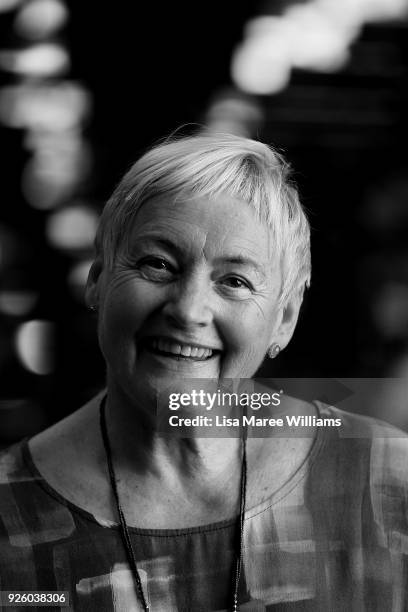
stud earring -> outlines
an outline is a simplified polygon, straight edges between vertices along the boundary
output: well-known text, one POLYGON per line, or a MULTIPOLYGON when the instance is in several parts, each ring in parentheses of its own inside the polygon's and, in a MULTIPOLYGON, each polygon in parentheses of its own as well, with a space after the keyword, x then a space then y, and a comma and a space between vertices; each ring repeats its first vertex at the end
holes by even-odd
POLYGON ((281 348, 279 344, 275 343, 273 343, 268 350, 268 352, 267 353, 269 358, 272 359, 276 358, 279 354, 281 350, 281 348))

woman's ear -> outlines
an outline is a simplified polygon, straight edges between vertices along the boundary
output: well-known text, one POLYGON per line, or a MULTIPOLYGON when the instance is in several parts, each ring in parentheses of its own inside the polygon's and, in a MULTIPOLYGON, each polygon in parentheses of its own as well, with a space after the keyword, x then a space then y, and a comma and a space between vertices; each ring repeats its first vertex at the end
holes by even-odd
POLYGON ((303 298, 303 291, 295 293, 286 303, 282 308, 280 314, 280 318, 272 336, 270 346, 274 343, 279 344, 280 349, 284 349, 290 341, 293 335, 298 319, 299 313, 303 298))
POLYGON ((87 307, 93 309, 97 309, 99 301, 99 298, 101 275, 103 268, 103 264, 101 259, 97 258, 93 263, 90 268, 86 285, 85 292, 85 302, 87 307))

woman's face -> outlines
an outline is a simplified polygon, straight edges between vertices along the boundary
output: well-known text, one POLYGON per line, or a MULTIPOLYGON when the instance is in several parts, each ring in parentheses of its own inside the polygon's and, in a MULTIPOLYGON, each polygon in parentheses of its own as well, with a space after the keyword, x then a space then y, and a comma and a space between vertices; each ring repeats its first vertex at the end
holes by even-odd
POLYGON ((258 221, 249 205, 240 200, 225 196, 212 200, 196 198, 175 202, 162 196, 146 202, 138 213, 127 243, 117 256, 113 270, 99 270, 95 265, 88 284, 88 303, 98 303, 99 317, 98 330, 100 343, 108 368, 108 382, 135 401, 155 390, 166 388, 177 378, 249 378, 256 372, 272 342, 285 346, 292 335, 300 304, 289 304, 284 312, 277 304, 282 282, 279 261, 274 258, 269 229, 258 221))

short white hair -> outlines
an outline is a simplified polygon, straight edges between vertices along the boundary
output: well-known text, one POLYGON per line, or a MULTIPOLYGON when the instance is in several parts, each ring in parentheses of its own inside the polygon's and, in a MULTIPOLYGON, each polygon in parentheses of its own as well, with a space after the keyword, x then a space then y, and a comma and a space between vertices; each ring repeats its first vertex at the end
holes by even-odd
POLYGON ((305 287, 309 286, 311 269, 309 224, 299 199, 296 187, 290 178, 290 167, 281 155, 271 147, 260 142, 238 136, 207 131, 193 136, 169 139, 153 147, 138 160, 123 177, 103 210, 95 240, 96 252, 106 266, 112 269, 118 251, 128 238, 137 211, 151 198, 164 194, 176 198, 203 197, 214 199, 223 194, 245 201, 253 208, 258 218, 271 229, 275 251, 280 258, 282 273, 282 285, 279 300, 282 306, 295 294, 302 296, 305 287))

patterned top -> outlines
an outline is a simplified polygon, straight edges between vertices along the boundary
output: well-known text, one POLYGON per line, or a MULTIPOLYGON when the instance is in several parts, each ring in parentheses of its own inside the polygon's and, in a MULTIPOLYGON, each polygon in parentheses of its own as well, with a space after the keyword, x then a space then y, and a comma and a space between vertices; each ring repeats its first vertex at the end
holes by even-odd
MULTIPOLYGON (((322 417, 342 419, 342 427, 321 427, 307 458, 290 480, 263 503, 245 511, 245 547, 240 586, 240 610, 254 612, 263 610, 281 612, 408 612, 408 436, 384 423, 353 415, 319 404, 322 417)), ((114 611, 125 612, 141 610, 117 525, 102 521, 63 498, 42 478, 32 461, 26 441, 4 452, 0 459, 0 590, 49 590, 70 591, 71 606, 60 609, 88 612, 114 611)), ((129 528, 144 589, 153 612, 224 611, 230 605, 236 519, 199 527, 174 530, 129 528)))

